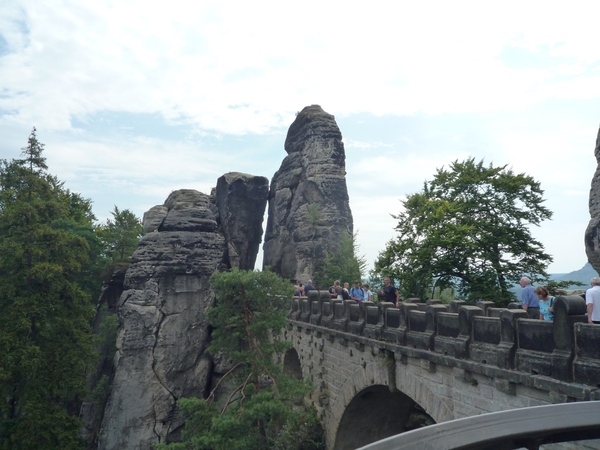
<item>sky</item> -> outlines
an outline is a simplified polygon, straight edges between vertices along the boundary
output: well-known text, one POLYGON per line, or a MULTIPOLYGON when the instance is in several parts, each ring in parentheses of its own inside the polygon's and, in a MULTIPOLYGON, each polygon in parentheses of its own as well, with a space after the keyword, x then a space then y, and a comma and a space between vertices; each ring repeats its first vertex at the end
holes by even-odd
POLYGON ((471 157, 533 176, 545 191, 546 206, 554 212, 553 219, 531 230, 555 260, 549 267, 550 273, 565 273, 581 268, 587 261, 582 237, 589 220, 588 201, 591 180, 596 168, 594 149, 600 121, 600 43, 597 20, 600 15, 600 2, 482 1, 312 1, 294 2, 270 1, 36 0, 0 1, 0 159, 18 158, 34 125, 45 150, 49 171, 65 183, 66 187, 92 200, 97 220, 106 221, 115 205, 140 215, 164 201, 172 190, 190 188, 209 194, 221 174, 236 171, 272 178, 286 155, 283 145, 288 128, 301 108, 316 103, 335 117, 344 139, 348 189, 360 251, 370 266, 394 235, 395 218, 406 195, 418 192, 440 167, 471 157))

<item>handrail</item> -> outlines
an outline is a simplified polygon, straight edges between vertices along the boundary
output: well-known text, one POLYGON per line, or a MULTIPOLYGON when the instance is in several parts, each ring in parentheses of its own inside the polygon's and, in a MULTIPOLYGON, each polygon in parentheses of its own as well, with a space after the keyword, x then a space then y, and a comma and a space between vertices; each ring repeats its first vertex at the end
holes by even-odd
POLYGON ((490 413, 445 422, 417 429, 381 440, 363 447, 359 450, 468 450, 472 449, 485 450, 499 449, 504 450, 522 448, 537 450, 541 444, 600 438, 600 401, 587 401, 530 407, 490 413))

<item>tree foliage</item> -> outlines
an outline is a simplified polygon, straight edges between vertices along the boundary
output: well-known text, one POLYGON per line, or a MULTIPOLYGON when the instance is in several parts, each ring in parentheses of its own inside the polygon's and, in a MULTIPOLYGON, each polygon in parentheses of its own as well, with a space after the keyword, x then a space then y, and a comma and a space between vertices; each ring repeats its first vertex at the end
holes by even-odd
POLYGON ((567 290, 579 287, 585 286, 585 284, 581 282, 574 280, 564 280, 558 281, 549 279, 544 281, 544 287, 549 291, 550 295, 554 296, 565 295, 567 290))
POLYGON ((69 449, 80 448, 80 424, 77 418, 77 401, 85 392, 85 373, 94 359, 90 321, 94 312, 90 297, 90 275, 93 270, 96 244, 92 226, 93 218, 90 202, 64 188, 57 178, 48 174, 42 144, 38 142, 34 128, 22 153, 22 159, 0 161, 0 449, 69 449))
POLYGON ((111 262, 128 262, 131 256, 137 247, 139 240, 143 235, 143 228, 140 220, 133 212, 128 209, 120 210, 115 204, 113 212, 111 210, 112 219, 107 219, 105 223, 98 226, 96 230, 104 246, 104 253, 106 258, 111 262))
POLYGON ((425 183, 422 191, 408 196, 403 202, 404 210, 394 217, 398 220, 397 238, 389 242, 375 263, 375 271, 399 280, 403 295, 425 297, 431 292, 432 285, 439 289, 454 288, 468 300, 487 299, 503 304, 514 298, 509 288, 513 282, 517 282, 524 273, 537 280, 547 277, 545 269, 552 259, 544 250, 543 245, 532 237, 529 227, 538 226, 544 220, 551 218, 552 212, 544 206, 543 191, 533 178, 524 174, 516 174, 505 165, 500 167, 487 166, 471 158, 462 162, 454 161, 448 169, 438 169, 432 181, 425 183))
POLYGON ((290 343, 276 338, 283 328, 294 286, 268 271, 258 272, 233 270, 215 274, 209 279, 217 295, 217 304, 207 312, 213 329, 209 352, 222 355, 230 359, 232 368, 220 383, 224 383, 226 378, 235 380, 228 394, 217 401, 219 385, 206 399, 184 399, 180 401, 181 408, 188 417, 183 435, 184 441, 176 444, 158 445, 157 449, 213 449, 217 450, 234 449, 309 449, 318 448, 315 440, 319 438, 317 419, 314 410, 303 406, 301 400, 311 389, 310 385, 283 373, 282 363, 277 362, 281 355, 290 347, 290 343))
POLYGON ((366 259, 362 256, 358 256, 359 249, 356 238, 356 234, 343 233, 340 240, 337 252, 328 254, 321 265, 315 276, 318 287, 322 289, 332 286, 335 280, 352 283, 355 280, 361 280, 366 270, 366 259))
POLYGON ((102 245, 103 267, 101 275, 101 279, 105 281, 109 280, 116 270, 126 270, 129 264, 132 255, 136 249, 140 239, 144 233, 142 224, 140 220, 131 210, 127 209, 121 210, 115 205, 113 211, 111 211, 112 218, 107 219, 105 223, 97 225, 95 229, 97 235, 102 245))

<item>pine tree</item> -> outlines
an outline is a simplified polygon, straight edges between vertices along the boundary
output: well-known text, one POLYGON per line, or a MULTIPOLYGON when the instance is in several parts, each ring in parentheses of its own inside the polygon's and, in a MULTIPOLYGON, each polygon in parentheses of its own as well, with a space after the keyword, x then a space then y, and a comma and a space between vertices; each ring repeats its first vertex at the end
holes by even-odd
POLYGON ((143 234, 143 227, 140 220, 133 212, 128 209, 120 210, 115 204, 113 212, 111 210, 112 219, 107 219, 106 223, 97 227, 97 232, 104 246, 104 253, 108 260, 114 263, 121 262, 128 262, 131 256, 137 247, 139 240, 143 234))
POLYGON ((310 392, 310 385, 283 372, 282 364, 277 362, 277 355, 281 355, 292 345, 279 337, 285 323, 289 300, 293 290, 291 284, 271 272, 243 271, 235 269, 227 272, 213 274, 210 279, 211 286, 217 292, 217 304, 209 310, 208 315, 214 329, 211 335, 210 353, 222 353, 231 359, 232 368, 224 377, 229 383, 232 378, 236 380, 234 390, 220 402, 214 400, 218 385, 206 399, 182 399, 179 404, 188 418, 183 435, 183 443, 157 445, 159 450, 236 449, 263 450, 278 448, 305 450, 320 448, 321 430, 314 410, 301 404, 302 397, 310 392))
POLYGON ((81 449, 77 404, 85 389, 85 372, 94 359, 90 321, 94 312, 89 293, 82 287, 84 276, 94 256, 90 244, 94 239, 87 232, 93 228, 90 202, 64 188, 62 183, 46 172, 47 166, 34 128, 22 153, 22 159, 0 161, 0 449, 81 449))

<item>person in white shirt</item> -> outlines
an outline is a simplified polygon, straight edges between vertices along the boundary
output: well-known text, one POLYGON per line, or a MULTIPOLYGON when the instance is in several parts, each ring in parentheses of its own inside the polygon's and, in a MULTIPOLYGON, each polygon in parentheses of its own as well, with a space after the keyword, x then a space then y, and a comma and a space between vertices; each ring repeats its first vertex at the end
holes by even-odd
POLYGON ((364 295, 364 301, 368 301, 372 302, 373 300, 373 292, 369 290, 369 284, 365 283, 364 285, 363 283, 364 295))
POLYGON ((588 319, 588 323, 600 324, 600 277, 593 277, 590 282, 592 287, 586 291, 586 302, 588 319))

